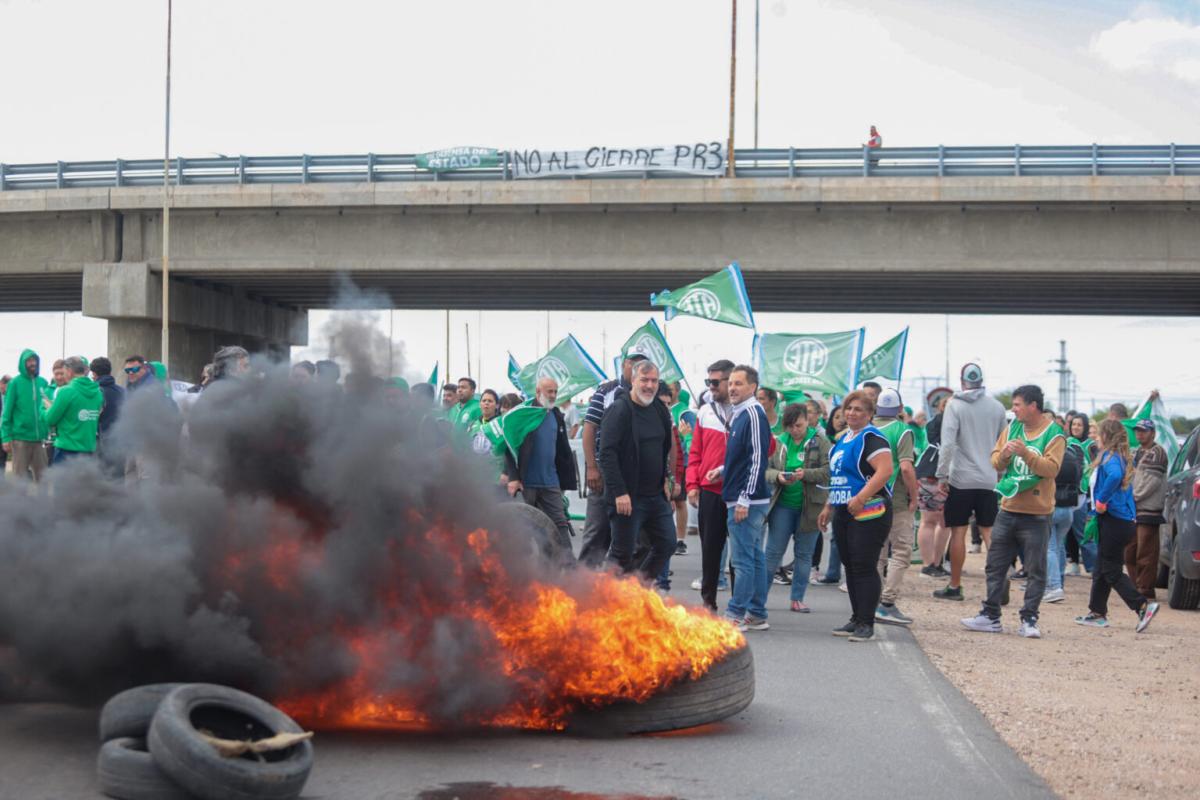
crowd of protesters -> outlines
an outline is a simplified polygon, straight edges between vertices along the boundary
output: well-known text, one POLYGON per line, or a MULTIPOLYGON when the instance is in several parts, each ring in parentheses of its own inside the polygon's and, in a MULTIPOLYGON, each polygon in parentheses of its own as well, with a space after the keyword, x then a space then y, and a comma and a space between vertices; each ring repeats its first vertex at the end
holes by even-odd
MULTIPOLYGON (((832 632, 855 642, 871 640, 876 623, 910 625, 914 621, 898 607, 915 551, 925 576, 948 579, 934 598, 961 602, 968 530, 987 548, 985 594, 978 614, 961 622, 972 631, 998 632, 1013 578, 1026 581, 1018 615, 1020 636, 1040 639, 1039 605, 1064 600, 1064 576, 1084 566, 1093 578, 1088 613, 1075 621, 1094 628, 1108 625, 1108 599, 1114 589, 1144 630, 1159 609, 1154 594, 1168 457, 1150 420, 1131 421, 1126 407, 1116 403, 1098 427, 1082 412, 1056 416, 1047 409, 1039 386, 1014 389, 1009 412, 986 391, 980 365, 963 366, 960 391, 928 398, 933 418, 904 406, 899 392, 868 381, 827 410, 820 398, 762 388, 755 368, 723 359, 708 366, 704 392, 695 405, 680 385, 661 382, 658 366, 636 350, 624 356, 620 377, 596 388, 582 418, 553 378, 541 377, 531 398, 483 389, 470 376, 442 386, 346 375, 346 390, 378 389, 387 400, 420 405, 432 441, 473 454, 501 494, 541 509, 555 529, 559 552, 572 553, 568 491, 587 491, 579 564, 637 576, 663 593, 671 589, 671 558, 688 555, 688 534, 700 540, 701 577, 693 584, 704 606, 743 630, 768 631, 767 596, 773 584, 789 585, 791 612, 805 613, 808 586, 837 586, 849 595, 850 619, 832 632), (520 408, 535 410, 517 437, 500 424, 520 408), (569 442, 581 437, 583 475, 569 442), (729 599, 720 609, 717 593, 729 590, 729 599)), ((73 356, 54 362, 47 381, 37 352, 23 351, 14 376, 0 378, 0 464, 18 478, 40 481, 48 470, 73 460, 95 458, 107 474, 132 481, 148 477, 149 467, 134 449, 112 437, 118 421, 145 393, 167 420, 179 417, 210 387, 250 371, 249 353, 239 346, 219 350, 194 387, 174 388, 163 365, 135 354, 123 361, 124 387, 115 379, 110 359, 73 356)), ((299 361, 290 367, 291 382, 339 385, 343 378, 335 361, 299 361)))

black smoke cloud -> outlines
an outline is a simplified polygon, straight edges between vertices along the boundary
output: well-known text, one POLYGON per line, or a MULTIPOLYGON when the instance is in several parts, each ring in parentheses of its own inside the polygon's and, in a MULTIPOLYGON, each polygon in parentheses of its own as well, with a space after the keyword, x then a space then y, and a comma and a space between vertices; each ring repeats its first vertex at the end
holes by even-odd
MULTIPOLYGON (((369 318, 350 315, 335 333, 337 345, 351 365, 347 388, 291 384, 287 365, 266 365, 264 376, 214 383, 186 413, 186 428, 165 399, 150 391, 129 396, 116 439, 139 454, 144 480, 131 484, 105 475, 95 461, 55 468, 38 488, 11 480, 0 485, 0 693, 13 697, 47 696, 92 702, 133 684, 169 680, 220 682, 273 697, 317 690, 353 672, 357 658, 338 630, 383 624, 379 598, 389 592, 411 607, 414 625, 396 634, 395 654, 378 688, 416 695, 431 718, 449 723, 502 707, 518 690, 497 670, 480 669, 496 660, 494 637, 468 617, 436 614, 436 598, 448 596, 484 601, 470 569, 457 569, 451 554, 430 548, 424 536, 434 522, 461 536, 495 522, 498 498, 474 462, 444 446, 446 431, 423 410, 395 401, 374 376, 380 365, 369 318), (282 593, 265 568, 234 585, 227 579, 231 558, 288 541, 321 543, 321 563, 298 572, 282 593)), ((532 557, 517 533, 500 539, 499 554, 520 585, 538 579, 570 584, 572 577, 532 557)))

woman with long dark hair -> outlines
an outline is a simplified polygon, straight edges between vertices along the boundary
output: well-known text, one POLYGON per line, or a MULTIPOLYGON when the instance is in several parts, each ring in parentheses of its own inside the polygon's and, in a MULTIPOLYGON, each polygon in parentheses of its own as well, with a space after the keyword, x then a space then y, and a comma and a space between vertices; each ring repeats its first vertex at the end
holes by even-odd
POLYGON ((1084 454, 1085 471, 1080 487, 1080 497, 1073 516, 1071 534, 1066 544, 1067 558, 1073 560, 1072 574, 1079 574, 1079 564, 1081 560, 1084 568, 1090 573, 1094 571, 1096 562, 1096 546, 1094 542, 1083 542, 1088 514, 1088 499, 1092 468, 1092 464, 1098 456, 1099 448, 1097 444, 1092 438, 1092 422, 1085 414, 1077 412, 1068 416, 1067 421, 1068 445, 1075 445, 1081 448, 1084 454))
POLYGON ((1135 535, 1136 513, 1132 487, 1133 467, 1126 430, 1119 420, 1105 419, 1099 425, 1100 453, 1093 465, 1093 500, 1098 529, 1098 564, 1093 574, 1088 614, 1075 619, 1078 624, 1093 627, 1107 627, 1108 600, 1111 591, 1115 589, 1127 606, 1137 614, 1138 620, 1135 630, 1139 633, 1145 630, 1158 610, 1158 603, 1147 599, 1137 590, 1129 576, 1124 571, 1124 555, 1126 547, 1135 535))
POLYGON ((873 636, 875 614, 883 586, 877 567, 880 552, 890 533, 892 519, 891 494, 887 485, 893 471, 891 452, 888 441, 878 429, 870 424, 875 410, 875 402, 861 390, 847 394, 842 406, 847 430, 835 443, 830 456, 830 472, 828 500, 818 519, 819 528, 832 521, 835 542, 846 572, 846 582, 853 613, 849 622, 833 631, 835 636, 845 636, 854 642, 869 641, 873 636))
POLYGON ((504 466, 503 443, 497 447, 493 436, 488 436, 488 428, 492 421, 500 416, 500 397, 493 389, 486 389, 479 395, 480 418, 472 423, 468 429, 468 439, 473 453, 489 461, 495 482, 499 485, 502 481, 504 466))

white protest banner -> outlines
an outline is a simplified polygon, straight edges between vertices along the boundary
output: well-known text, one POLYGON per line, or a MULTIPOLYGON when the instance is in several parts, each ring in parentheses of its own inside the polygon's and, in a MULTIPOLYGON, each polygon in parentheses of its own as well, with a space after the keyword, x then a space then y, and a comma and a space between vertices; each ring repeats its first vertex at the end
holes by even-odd
POLYGON ((514 178, 557 178, 608 173, 649 171, 699 175, 723 175, 726 169, 726 154, 722 142, 713 141, 683 144, 629 148, 596 146, 583 150, 514 149, 510 152, 514 178))

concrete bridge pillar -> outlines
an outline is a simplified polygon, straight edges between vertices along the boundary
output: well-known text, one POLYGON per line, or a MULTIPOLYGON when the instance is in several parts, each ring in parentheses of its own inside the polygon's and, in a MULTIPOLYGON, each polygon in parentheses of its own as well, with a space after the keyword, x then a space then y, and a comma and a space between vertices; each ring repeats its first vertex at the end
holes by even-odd
MULTIPOLYGON (((227 345, 241 345, 251 352, 286 359, 289 346, 307 344, 307 312, 246 297, 245 293, 172 280, 170 299, 170 371, 181 380, 196 381, 215 351, 227 345)), ((162 277, 145 262, 84 264, 82 306, 84 315, 108 319, 108 356, 118 368, 129 355, 140 354, 150 360, 161 360, 162 277)))

